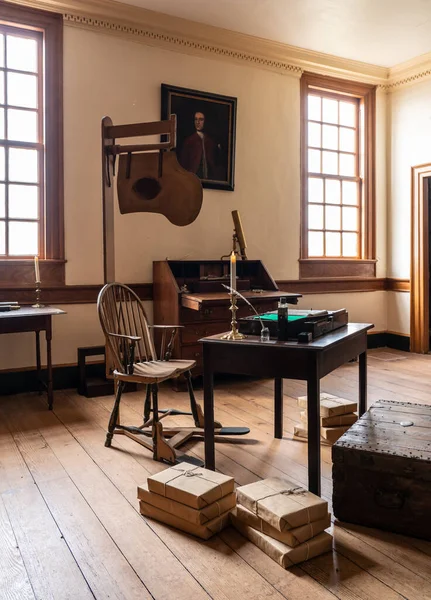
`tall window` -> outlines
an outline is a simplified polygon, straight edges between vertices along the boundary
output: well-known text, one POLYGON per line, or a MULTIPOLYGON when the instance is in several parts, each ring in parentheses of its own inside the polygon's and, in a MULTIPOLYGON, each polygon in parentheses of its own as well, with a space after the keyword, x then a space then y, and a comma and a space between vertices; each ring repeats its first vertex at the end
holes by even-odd
POLYGON ((302 80, 302 223, 301 276, 361 275, 368 276, 375 274, 374 247, 374 180, 373 176, 374 118, 374 86, 351 83, 305 73, 302 80))
POLYGON ((33 282, 32 258, 37 254, 41 260, 41 278, 45 284, 60 285, 64 284, 63 185, 62 61, 62 15, 28 8, 0 1, 0 284, 4 287, 22 286, 33 282))
POLYGON ((9 256, 32 256, 43 253, 44 243, 44 175, 43 78, 42 62, 43 37, 41 32, 24 30, 0 25, 0 255, 9 256))

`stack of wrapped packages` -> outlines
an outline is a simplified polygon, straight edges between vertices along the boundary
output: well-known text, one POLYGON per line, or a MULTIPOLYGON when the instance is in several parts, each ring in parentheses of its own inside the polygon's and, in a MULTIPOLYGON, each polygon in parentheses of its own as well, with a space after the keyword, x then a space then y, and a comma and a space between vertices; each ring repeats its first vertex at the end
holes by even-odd
POLYGON ((284 568, 286 568, 322 554, 332 549, 332 535, 323 531, 331 525, 327 502, 286 479, 270 478, 237 488, 237 507, 231 514, 231 522, 243 535, 284 568))
MULTIPOLYGON (((325 445, 331 445, 337 441, 349 428, 358 418, 354 411, 357 409, 357 403, 349 400, 325 393, 320 394, 320 419, 321 443, 325 445)), ((298 405, 306 410, 301 411, 300 416, 302 424, 294 427, 294 432, 293 439, 304 441, 308 439, 307 424, 307 396, 302 396, 298 398, 298 405)))
POLYGON ((229 513, 236 503, 233 478, 222 474, 186 463, 181 463, 148 478, 147 483, 137 487, 141 514, 167 524, 171 526, 204 539, 208 539, 213 535, 219 532, 229 524, 229 513))

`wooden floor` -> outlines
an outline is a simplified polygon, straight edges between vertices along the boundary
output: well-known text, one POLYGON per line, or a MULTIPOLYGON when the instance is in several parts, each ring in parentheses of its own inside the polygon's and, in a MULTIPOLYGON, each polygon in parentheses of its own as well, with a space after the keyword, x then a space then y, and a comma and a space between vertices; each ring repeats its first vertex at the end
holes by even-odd
MULTIPOLYGON (((334 523, 334 551, 285 571, 233 529, 228 529, 206 543, 139 516, 136 486, 164 466, 153 461, 142 447, 122 436, 115 436, 112 449, 104 448, 105 430, 113 398, 86 399, 73 391, 55 393, 54 412, 47 411, 44 398, 34 394, 0 397, 0 598, 11 600, 119 599, 198 600, 205 598, 241 600, 256 599, 322 600, 331 599, 431 599, 431 543, 357 526, 334 523)), ((272 381, 248 380, 220 381, 216 388, 216 418, 226 425, 249 425, 252 433, 236 443, 217 443, 216 462, 218 470, 233 476, 239 486, 264 477, 286 475, 299 484, 307 483, 306 444, 290 440, 294 425, 300 421, 295 398, 305 392, 305 385, 296 381, 285 381, 284 440, 273 440, 272 381)), ((431 404, 431 356, 412 355, 385 349, 369 352, 369 404, 380 398, 431 404)), ((321 390, 357 400, 358 364, 350 363, 323 380, 321 390)), ((130 423, 140 424, 142 394, 133 393, 124 395, 122 417, 130 423)), ((331 471, 330 448, 322 447, 323 496, 331 501, 331 471)), ((187 395, 165 389, 162 405, 186 406, 187 395)), ((194 441, 187 450, 202 458, 204 444, 194 441)))

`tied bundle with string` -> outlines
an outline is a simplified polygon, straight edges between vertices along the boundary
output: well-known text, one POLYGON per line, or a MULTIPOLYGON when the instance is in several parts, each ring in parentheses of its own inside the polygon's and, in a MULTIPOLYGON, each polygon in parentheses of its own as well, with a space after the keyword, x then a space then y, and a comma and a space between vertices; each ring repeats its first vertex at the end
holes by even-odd
POLYGON ((222 284, 222 286, 229 290, 230 293, 235 295, 243 300, 247 305, 251 307, 258 319, 259 319, 261 327, 261 337, 263 332, 267 331, 267 329, 263 323, 263 322, 260 316, 249 300, 246 299, 241 293, 229 286, 225 284, 222 284))

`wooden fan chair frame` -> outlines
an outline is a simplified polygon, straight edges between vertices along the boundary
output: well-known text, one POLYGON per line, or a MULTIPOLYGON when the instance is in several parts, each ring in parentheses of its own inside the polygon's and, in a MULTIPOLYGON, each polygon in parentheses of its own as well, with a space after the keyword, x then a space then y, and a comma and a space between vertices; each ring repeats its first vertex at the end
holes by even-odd
MULTIPOLYGON (((107 362, 108 375, 113 376, 115 383, 115 400, 108 427, 105 446, 110 447, 114 434, 124 434, 152 451, 154 460, 164 460, 173 464, 181 460, 203 464, 202 461, 191 459, 175 449, 193 436, 204 437, 204 419, 202 410, 194 395, 190 372, 196 363, 191 360, 172 360, 171 355, 175 336, 180 325, 149 325, 143 305, 138 296, 129 288, 123 284, 111 283, 104 286, 98 296, 98 312, 101 325, 106 339, 107 355, 112 366, 107 362), (122 394, 127 381, 147 385, 143 416, 143 423, 139 426, 128 426, 120 423, 120 403, 122 394), (160 383, 181 375, 185 376, 189 392, 191 412, 185 412, 174 409, 160 410, 158 406, 158 391, 160 383), (164 429, 161 420, 170 415, 192 415, 196 427, 170 427, 164 429), (150 331, 155 328, 162 328, 160 353, 158 359, 150 331)), ((222 427, 217 422, 216 427, 222 427)))

